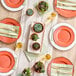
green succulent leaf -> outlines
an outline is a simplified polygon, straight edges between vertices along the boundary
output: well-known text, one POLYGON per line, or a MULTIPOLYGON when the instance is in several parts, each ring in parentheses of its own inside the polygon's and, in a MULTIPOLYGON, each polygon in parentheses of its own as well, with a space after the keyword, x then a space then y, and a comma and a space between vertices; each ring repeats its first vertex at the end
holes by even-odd
POLYGON ((38 23, 34 25, 34 31, 36 32, 40 32, 44 29, 43 28, 42 24, 38 23))
POLYGON ((31 72, 30 68, 26 68, 28 69, 24 70, 23 75, 24 76, 31 76, 31 72))
POLYGON ((45 69, 41 69, 41 73, 44 73, 45 71, 45 69))
POLYGON ((32 40, 37 41, 37 39, 39 39, 38 35, 34 34, 32 36, 32 40))

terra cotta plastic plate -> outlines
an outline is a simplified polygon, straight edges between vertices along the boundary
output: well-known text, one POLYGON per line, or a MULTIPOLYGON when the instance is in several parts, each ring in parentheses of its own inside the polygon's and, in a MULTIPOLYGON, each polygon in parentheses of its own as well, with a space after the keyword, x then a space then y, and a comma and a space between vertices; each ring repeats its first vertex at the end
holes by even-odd
POLYGON ((69 24, 65 23, 60 23, 56 25, 51 29, 50 34, 50 41, 52 45, 56 48, 60 50, 68 50, 72 48, 76 43, 76 32, 74 27, 69 24))
POLYGON ((62 16, 69 18, 76 17, 76 11, 72 10, 67 10, 59 8, 57 8, 57 0, 55 0, 54 3, 55 10, 62 16))
POLYGON ((7 48, 0 48, 0 75, 3 76, 7 76, 11 74, 16 70, 18 63, 18 59, 16 54, 15 54, 14 50, 7 48))
MULTIPOLYGON (((54 59, 49 63, 47 70, 48 76, 51 76, 51 64, 53 63, 64 64, 69 65, 73 65, 71 61, 70 61, 66 58, 62 57, 58 57, 54 59)), ((73 67, 73 71, 72 76, 73 76, 74 72, 74 65, 73 67)))
POLYGON ((4 0, 4 2, 5 2, 7 6, 14 8, 17 8, 21 6, 24 2, 24 0, 4 0))
POLYGON ((13 56, 10 52, 4 51, 0 51, 0 72, 5 73, 5 72, 9 72, 13 67, 15 63, 14 57, 13 56))
POLYGON ((56 44, 62 47, 66 47, 70 45, 71 45, 74 40, 74 33, 72 29, 66 26, 61 26, 55 30, 54 33, 54 40, 56 44))
MULTIPOLYGON (((0 41, 4 42, 5 43, 13 43, 14 42, 20 37, 21 33, 21 27, 19 23, 15 20, 11 18, 8 18, 1 20, 0 23, 3 23, 16 26, 19 26, 19 33, 18 38, 10 38, 8 37, 0 36, 0 41)), ((8 26, 7 25, 7 27, 8 27, 8 26)))
POLYGON ((18 11, 22 9, 23 9, 24 5, 24 4, 26 0, 1 0, 2 5, 8 10, 11 11, 18 11))

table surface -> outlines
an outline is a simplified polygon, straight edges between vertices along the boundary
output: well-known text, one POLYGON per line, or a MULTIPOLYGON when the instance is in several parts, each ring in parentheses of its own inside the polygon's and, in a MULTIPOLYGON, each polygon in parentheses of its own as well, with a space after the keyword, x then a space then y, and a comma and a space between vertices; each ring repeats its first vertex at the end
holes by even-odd
MULTIPOLYGON (((76 76, 76 53, 75 55, 76 51, 76 44, 74 47, 66 52, 62 52, 54 48, 53 49, 53 58, 60 57, 62 56, 68 58, 74 65, 74 76, 76 76)), ((15 76, 19 73, 21 73, 24 68, 28 68, 27 67, 32 65, 34 63, 30 62, 32 63, 29 63, 24 53, 23 52, 22 50, 19 57, 19 64, 17 70, 11 75, 9 76, 15 76)), ((15 12, 11 12, 7 10, 4 8, 3 7, 0 2, 0 20, 1 20, 8 17, 11 18, 13 18, 17 20, 18 21, 20 21, 21 13, 21 11, 15 12)), ((76 23, 75 20, 76 22, 76 17, 71 19, 64 18, 60 16, 59 16, 58 20, 58 24, 60 22, 65 22, 69 23, 76 28, 76 23)), ((12 49, 15 49, 15 43, 8 45, 1 42, 0 43, 0 47, 8 47, 12 49)), ((33 75, 36 76, 40 76, 38 75, 33 75)), ((44 75, 39 75, 42 76, 44 75)), ((47 75, 46 74, 46 76, 47 76, 47 75)))

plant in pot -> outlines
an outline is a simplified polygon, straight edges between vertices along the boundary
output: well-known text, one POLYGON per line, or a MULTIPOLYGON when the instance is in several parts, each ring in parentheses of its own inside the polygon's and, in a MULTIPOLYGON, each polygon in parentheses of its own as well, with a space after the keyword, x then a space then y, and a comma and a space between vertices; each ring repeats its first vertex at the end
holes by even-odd
POLYGON ((40 61, 39 61, 35 63, 33 67, 33 70, 38 73, 44 73, 45 72, 45 68, 43 63, 40 61))
POLYGON ((34 32, 38 33, 42 32, 44 28, 43 24, 39 23, 35 23, 33 26, 33 28, 34 32))
POLYGON ((39 38, 37 34, 35 33, 31 35, 31 39, 34 41, 37 41, 39 38))
POLYGON ((31 69, 29 68, 25 69, 24 69, 23 73, 22 71, 22 76, 31 76, 31 69))
POLYGON ((33 43, 32 47, 35 51, 36 50, 40 49, 40 44, 36 42, 37 43, 33 43))
POLYGON ((17 76, 31 76, 31 69, 29 68, 25 69, 24 69, 22 73, 17 74, 17 76))
POLYGON ((49 7, 47 2, 43 1, 40 1, 36 7, 38 11, 42 13, 43 14, 47 11, 49 7))
POLYGON ((29 9, 26 10, 26 14, 27 16, 31 16, 35 13, 34 12, 33 10, 29 8, 29 9))

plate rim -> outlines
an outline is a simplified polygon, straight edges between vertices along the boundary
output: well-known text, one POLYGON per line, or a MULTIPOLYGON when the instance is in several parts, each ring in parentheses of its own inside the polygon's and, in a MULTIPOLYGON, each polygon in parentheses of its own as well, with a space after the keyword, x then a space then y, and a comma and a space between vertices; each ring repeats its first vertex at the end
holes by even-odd
MULTIPOLYGON (((9 10, 9 11, 19 11, 20 10, 23 9, 24 6, 24 3, 21 6, 17 8, 12 8, 6 5, 6 3, 4 2, 4 0, 1 0, 1 2, 5 9, 6 8, 7 10, 9 10)), ((24 2, 25 2, 25 1, 24 2)))
POLYGON ((50 32, 49 39, 50 37, 50 42, 56 49, 64 51, 63 50, 65 51, 66 50, 67 50, 71 49, 76 43, 76 32, 74 27, 67 23, 59 23, 57 24, 53 27, 52 28, 50 32), (68 27, 72 29, 74 33, 75 37, 73 42, 70 46, 66 47, 62 47, 57 45, 54 41, 53 38, 53 34, 56 29, 61 26, 63 26, 63 25, 68 27))
MULTIPOLYGON (((73 30, 70 28, 65 26, 61 26, 54 31, 54 37, 53 37, 56 44, 58 44, 58 45, 62 45, 61 47, 63 46, 63 47, 66 47, 69 46, 71 44, 71 42, 73 42, 74 41, 74 33, 73 30), (63 42, 59 40, 58 35, 60 31, 64 30, 67 31, 69 33, 70 37, 68 42, 63 42), (64 45, 62 45, 63 43, 64 45)), ((68 38, 68 36, 66 38, 68 38)), ((61 38, 61 40, 63 39, 61 38)), ((64 37, 65 37, 65 36, 64 37)), ((65 39, 66 40, 66 39, 65 39)))
MULTIPOLYGON (((0 48, 0 51, 5 51, 9 52, 13 55, 14 59, 17 59, 15 62, 14 67, 12 68, 16 67, 14 68, 17 68, 18 63, 18 59, 17 56, 14 51, 15 50, 13 50, 9 48, 0 48)), ((0 73, 0 75, 6 75, 4 76, 9 75, 15 71, 15 69, 13 69, 12 69, 8 72, 4 73, 0 73)))

